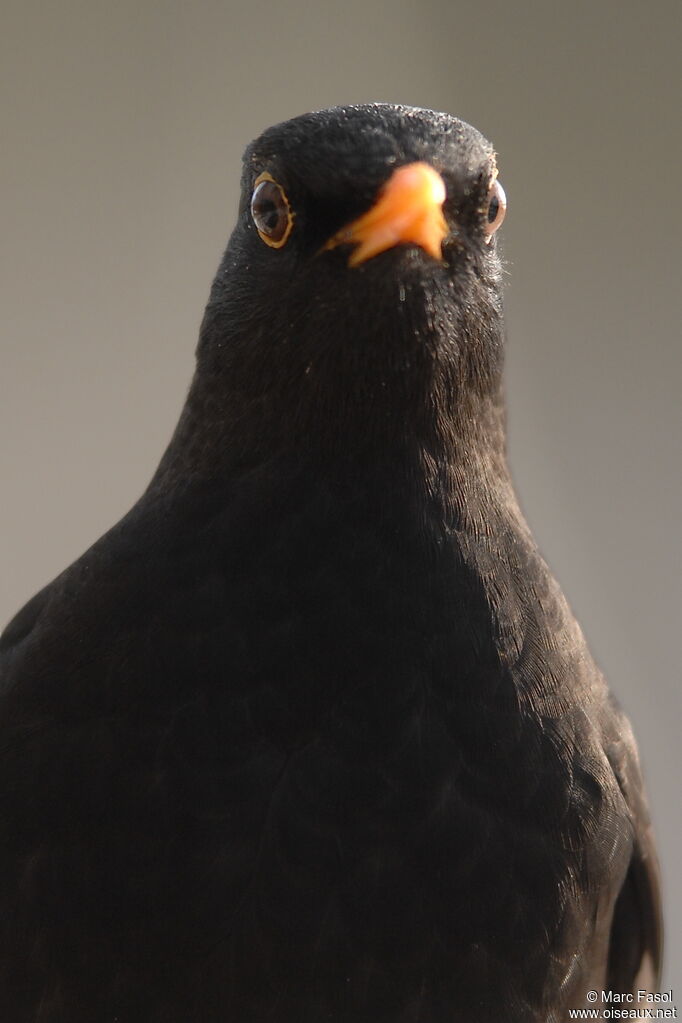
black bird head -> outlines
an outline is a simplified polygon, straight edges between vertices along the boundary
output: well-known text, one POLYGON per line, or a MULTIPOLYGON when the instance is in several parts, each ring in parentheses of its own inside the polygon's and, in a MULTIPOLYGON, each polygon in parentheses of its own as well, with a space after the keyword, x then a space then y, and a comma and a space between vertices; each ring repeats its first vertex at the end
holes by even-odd
POLYGON ((377 451, 416 443, 433 449, 439 440, 486 432, 501 439, 500 380, 503 333, 500 294, 500 266, 494 234, 505 213, 492 146, 474 128, 447 114, 401 106, 377 104, 334 108, 301 116, 269 129, 245 151, 239 218, 213 285, 201 332, 197 372, 181 432, 210 422, 213 439, 239 459, 289 446, 316 446, 321 450, 377 451))

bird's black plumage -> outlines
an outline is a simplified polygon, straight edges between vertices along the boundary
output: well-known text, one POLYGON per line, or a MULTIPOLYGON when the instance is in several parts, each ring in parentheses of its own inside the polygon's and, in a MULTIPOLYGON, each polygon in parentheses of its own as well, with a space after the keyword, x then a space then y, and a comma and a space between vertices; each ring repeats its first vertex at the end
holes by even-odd
POLYGON ((174 437, 146 493, 125 518, 24 608, 2 635, 0 731, 0 1018, 17 1023, 408 1023, 562 1022, 590 989, 654 987, 661 955, 657 871, 634 740, 520 514, 506 465, 501 377, 503 341, 499 258, 485 236, 485 202, 495 170, 492 148, 474 129, 447 114, 375 104, 306 115, 266 131, 246 152, 239 219, 212 288, 201 332, 196 375, 174 437), (351 269, 346 246, 323 250, 327 240, 370 207, 394 168, 419 160, 443 175, 449 229, 440 263, 414 245, 398 245, 351 269), (294 215, 292 235, 279 250, 262 243, 248 209, 255 180, 265 171, 283 186, 294 215))

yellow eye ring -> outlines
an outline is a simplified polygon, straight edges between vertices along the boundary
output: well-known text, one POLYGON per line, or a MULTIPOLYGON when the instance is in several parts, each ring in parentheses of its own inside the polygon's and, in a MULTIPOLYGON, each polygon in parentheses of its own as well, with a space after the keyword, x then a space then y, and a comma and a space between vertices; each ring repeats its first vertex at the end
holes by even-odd
POLYGON ((261 240, 270 247, 279 249, 285 245, 293 228, 294 216, 284 189, 268 172, 263 172, 256 179, 250 205, 251 215, 261 240))
POLYGON ((491 184, 484 213, 485 214, 484 231, 486 237, 486 241, 490 243, 494 235, 501 225, 505 217, 507 205, 506 195, 499 181, 496 178, 491 184))

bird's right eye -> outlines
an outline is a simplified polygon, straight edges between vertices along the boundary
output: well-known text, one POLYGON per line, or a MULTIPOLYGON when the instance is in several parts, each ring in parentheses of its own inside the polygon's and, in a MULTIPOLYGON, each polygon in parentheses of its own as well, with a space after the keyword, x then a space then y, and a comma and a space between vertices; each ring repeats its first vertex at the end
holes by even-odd
POLYGON ((260 237, 269 247, 280 248, 286 243, 293 226, 294 217, 287 197, 281 185, 274 180, 266 171, 257 177, 251 200, 251 215, 260 237))
POLYGON ((491 241, 493 236, 500 226, 505 217, 507 204, 505 192, 498 180, 495 180, 492 184, 489 191, 485 211, 485 219, 484 230, 487 242, 491 241))

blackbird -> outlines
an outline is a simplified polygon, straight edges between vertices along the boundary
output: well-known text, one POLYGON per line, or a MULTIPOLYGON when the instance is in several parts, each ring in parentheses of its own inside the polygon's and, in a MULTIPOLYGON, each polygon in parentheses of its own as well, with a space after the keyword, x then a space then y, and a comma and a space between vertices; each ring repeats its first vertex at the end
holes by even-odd
POLYGON ((147 490, 124 519, 26 605, 2 634, 0 670, 0 1020, 16 1023, 557 1023, 588 1002, 588 992, 656 990, 662 930, 655 853, 633 734, 586 648, 584 637, 521 516, 507 466, 501 381, 504 331, 496 235, 506 204, 491 146, 475 129, 446 113, 375 103, 303 115, 266 131, 246 150, 238 221, 214 281, 200 333, 196 372, 177 429, 147 490))

